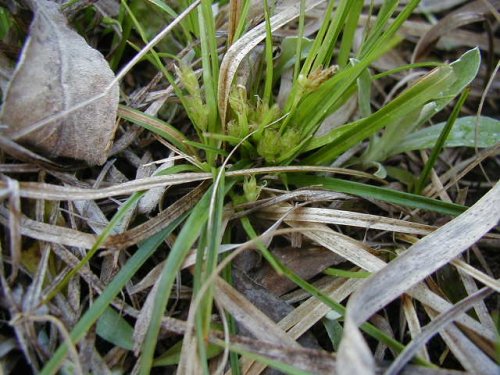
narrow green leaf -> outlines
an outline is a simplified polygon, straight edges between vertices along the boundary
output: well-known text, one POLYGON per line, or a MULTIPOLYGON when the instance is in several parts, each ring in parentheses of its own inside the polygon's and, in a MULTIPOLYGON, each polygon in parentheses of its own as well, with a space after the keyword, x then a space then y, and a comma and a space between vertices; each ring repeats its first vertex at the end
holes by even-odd
POLYGON ((265 77, 265 83, 263 97, 263 102, 269 105, 271 104, 271 95, 273 79, 273 57, 272 34, 270 20, 270 11, 267 0, 264 0, 264 10, 266 31, 265 46, 265 60, 266 64, 265 77))
POLYGON ((454 108, 446 124, 443 128, 429 157, 419 178, 416 183, 415 188, 415 193, 420 194, 422 189, 428 178, 434 165, 453 126, 460 112, 463 105, 469 94, 470 89, 465 89, 461 95, 454 108))
POLYGON ((367 278, 372 274, 371 272, 361 271, 351 271, 335 268, 328 268, 323 271, 323 273, 332 276, 346 278, 367 278))
POLYGON ((340 45, 340 49, 338 57, 338 65, 343 68, 347 63, 351 53, 354 39, 355 32, 358 26, 359 20, 360 15, 364 5, 364 0, 351 0, 349 3, 349 12, 346 19, 344 28, 342 34, 342 40, 340 45))
MULTIPOLYGON (((306 148, 311 149, 320 145, 328 144, 328 145, 305 160, 305 163, 311 164, 324 164, 330 162, 343 152, 364 139, 369 137, 392 121, 413 112, 417 109, 422 107, 425 103, 439 96, 445 88, 454 78, 452 69, 448 66, 444 66, 436 69, 372 115, 368 117, 338 129, 333 130, 324 136, 316 138, 306 148)), ((353 68, 363 65, 361 63, 353 68)))
POLYGON ((162 137, 174 145, 180 150, 193 156, 197 154, 190 148, 186 147, 186 141, 188 141, 184 134, 171 125, 157 118, 142 112, 120 104, 118 115, 124 119, 145 128, 154 133, 162 137))
POLYGON ((205 193, 205 194, 192 211, 190 215, 179 234, 171 250, 162 270, 158 284, 157 297, 154 302, 150 320, 146 335, 142 345, 140 359, 139 374, 146 375, 150 373, 153 362, 153 358, 161 323, 161 320, 166 308, 176 276, 184 260, 200 233, 201 229, 206 223, 210 199, 211 189, 205 193))
MULTIPOLYGON (((175 220, 162 231, 142 243, 134 254, 122 268, 98 298, 93 303, 80 319, 73 329, 70 334, 71 340, 75 343, 82 339, 88 333, 92 326, 108 307, 113 299, 115 298, 125 285, 153 253, 169 234, 181 223, 185 216, 185 214, 175 220)), ((59 347, 55 353, 45 365, 41 372, 41 375, 48 375, 55 374, 58 368, 61 364, 68 350, 67 346, 64 344, 59 347)))
POLYGON ((326 189, 335 191, 383 201, 408 207, 428 210, 447 215, 457 216, 468 208, 461 205, 441 201, 409 193, 402 192, 381 187, 373 186, 356 182, 321 176, 313 176, 301 174, 287 174, 287 183, 295 185, 299 187, 314 186, 320 186, 326 189))
POLYGON ((375 23, 371 29, 368 37, 363 44, 359 55, 362 56, 364 55, 373 48, 373 46, 380 38, 391 17, 397 8, 399 4, 399 0, 387 0, 383 2, 381 7, 377 15, 375 23))

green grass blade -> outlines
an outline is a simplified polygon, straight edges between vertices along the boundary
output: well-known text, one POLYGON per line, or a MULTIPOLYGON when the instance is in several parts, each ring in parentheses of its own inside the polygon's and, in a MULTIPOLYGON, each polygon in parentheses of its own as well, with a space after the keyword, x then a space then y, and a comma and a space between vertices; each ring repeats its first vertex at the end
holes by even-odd
POLYGON ((244 0, 244 4, 242 9, 241 12, 239 22, 233 37, 233 43, 240 38, 244 31, 247 23, 247 19, 248 13, 250 8, 251 0, 244 0))
POLYGON ((300 0, 300 8, 299 21, 297 37, 297 44, 295 54, 295 60, 293 78, 293 82, 296 82, 300 71, 300 61, 301 59, 303 46, 302 45, 304 33, 305 6, 305 0, 300 0))
MULTIPOLYGON (((370 116, 372 112, 371 109, 371 95, 372 77, 369 69, 367 68, 362 72, 357 81, 358 95, 358 100, 360 113, 362 117, 366 117, 370 116)), ((350 61, 358 61, 353 59, 350 61)))
POLYGON ((363 44, 360 52, 359 56, 363 56, 374 47, 372 46, 377 43, 383 32, 391 17, 394 13, 399 3, 399 0, 387 0, 382 3, 382 5, 377 15, 375 24, 372 28, 368 37, 363 44))
POLYGON ((335 191, 383 201, 412 208, 423 209, 436 212, 447 215, 457 216, 466 210, 466 206, 441 201, 409 193, 393 190, 386 188, 350 181, 330 177, 318 176, 313 176, 301 174, 287 174, 287 182, 298 187, 319 186, 323 188, 335 191))
MULTIPOLYGON (((369 117, 343 127, 332 131, 326 135, 315 139, 308 145, 307 149, 311 149, 320 145, 328 144, 328 145, 305 160, 305 163, 314 164, 324 164, 330 162, 343 152, 356 144, 369 137, 392 121, 394 121, 420 108, 426 103, 435 98, 440 96, 442 92, 455 78, 452 70, 448 65, 438 68, 422 79, 416 84, 405 91, 392 101, 369 117)), ((354 67, 362 65, 361 63, 354 67)))
POLYGON ((415 193, 420 194, 432 170, 443 147, 460 112, 462 107, 466 100, 470 92, 470 88, 463 91, 463 92, 457 102, 447 122, 445 127, 443 127, 442 131, 429 157, 419 178, 416 183, 415 188, 415 193))
POLYGON ((45 303, 55 297, 61 290, 81 269, 84 265, 88 263, 101 247, 109 236, 110 236, 113 230, 130 210, 137 204, 139 200, 144 194, 144 192, 139 192, 133 194, 119 209, 106 227, 97 238, 96 242, 93 246, 82 259, 59 283, 56 287, 44 300, 45 303))
MULTIPOLYGON (((325 17, 317 34, 315 38, 309 54, 308 55, 301 69, 300 74, 307 76, 311 71, 312 66, 315 59, 318 54, 321 47, 330 23, 330 20, 336 0, 330 0, 327 7, 325 11, 325 17)), ((287 101, 287 104, 284 111, 286 112, 290 111, 290 106, 293 101, 290 97, 287 101)))
POLYGON ((206 223, 208 216, 208 211, 210 200, 211 188, 195 206, 183 227, 170 251, 169 255, 162 270, 158 284, 157 296, 153 306, 150 321, 145 338, 142 345, 139 367, 139 374, 146 375, 150 373, 153 362, 154 353, 156 346, 162 318, 166 308, 176 276, 185 258, 193 245, 199 236, 202 228, 206 223))
POLYGON ((394 1, 388 3, 387 12, 380 21, 380 25, 383 29, 385 22, 390 25, 382 31, 377 26, 375 34, 373 32, 373 40, 368 40, 363 48, 359 58, 363 59, 373 53, 378 49, 382 48, 387 41, 391 40, 404 22, 408 19, 420 2, 420 0, 410 0, 408 3, 394 20, 392 23, 388 23, 388 19, 394 10, 394 1))
POLYGON ((263 97, 263 102, 269 105, 271 102, 272 87, 273 79, 273 57, 272 34, 270 20, 270 11, 267 0, 264 0, 264 10, 266 31, 265 46, 265 61, 266 65, 265 76, 265 83, 263 97))
POLYGON ((400 66, 396 68, 385 71, 377 74, 373 76, 373 80, 376 80, 389 76, 405 71, 414 69, 425 68, 434 68, 445 65, 443 64, 445 63, 435 62, 418 62, 420 63, 407 64, 400 66))
POLYGON ((142 112, 120 104, 118 115, 122 118, 135 124, 145 128, 150 131, 162 137, 182 151, 191 156, 196 156, 196 152, 191 148, 186 146, 186 141, 188 141, 184 134, 171 125, 157 118, 142 112))
POLYGON ((328 268, 323 271, 323 273, 330 276, 346 278, 367 278, 372 274, 371 272, 361 271, 351 271, 335 268, 328 268))
MULTIPOLYGON (((201 47, 202 72, 205 101, 208 109, 207 130, 212 133, 216 133, 220 131, 220 125, 218 121, 217 90, 217 86, 219 71, 219 65, 217 49, 214 19, 211 6, 211 0, 202 0, 201 5, 198 10, 199 35, 201 47)), ((208 150, 206 159, 209 165, 214 165, 217 155, 208 150)), ((217 147, 217 143, 212 139, 207 139, 208 145, 217 147)))
MULTIPOLYGON (((73 343, 78 342, 88 333, 92 326, 108 307, 112 301, 143 264, 147 261, 158 247, 164 240, 182 221, 186 214, 175 220, 163 230, 142 243, 134 254, 122 268, 98 298, 93 303, 80 319, 73 329, 70 334, 73 343)), ((63 344, 57 350, 41 371, 41 375, 50 375, 56 373, 68 350, 67 346, 63 344)))
POLYGON ((358 26, 359 18, 364 5, 364 0, 356 0, 350 1, 349 8, 349 12, 346 19, 344 28, 342 34, 342 39, 339 52, 338 59, 338 65, 343 68, 347 63, 352 49, 354 38, 355 32, 358 26))
POLYGON ((236 343, 232 343, 226 344, 225 341, 217 339, 210 340, 217 345, 223 348, 227 347, 231 352, 237 353, 249 359, 259 362, 276 369, 280 371, 284 374, 295 375, 310 375, 311 373, 307 371, 304 371, 285 363, 276 360, 270 359, 262 355, 253 353, 248 351, 245 347, 236 343))
MULTIPOLYGON (((195 268, 194 283, 194 295, 197 295, 205 282, 216 269, 219 256, 219 248, 222 240, 223 210, 225 194, 225 176, 223 167, 214 172, 214 184, 210 200, 207 224, 203 232, 203 238, 199 240, 198 251, 195 268)), ((196 314, 198 349, 199 361, 205 368, 205 373, 209 374, 208 367, 208 360, 206 350, 206 338, 210 331, 212 315, 213 305, 214 285, 210 285, 205 290, 196 314)))
MULTIPOLYGON (((341 0, 334 12, 333 17, 329 25, 329 27, 324 38, 321 43, 314 61, 311 71, 313 71, 323 66, 324 67, 330 65, 330 61, 332 57, 334 49, 346 19, 351 10, 351 6, 352 0, 341 0)), ((358 3, 360 0, 354 0, 358 3)))

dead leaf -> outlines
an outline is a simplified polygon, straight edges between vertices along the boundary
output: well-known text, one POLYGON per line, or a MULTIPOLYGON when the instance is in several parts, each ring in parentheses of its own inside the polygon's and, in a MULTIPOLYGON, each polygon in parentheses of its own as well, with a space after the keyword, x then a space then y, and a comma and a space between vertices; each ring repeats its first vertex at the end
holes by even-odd
POLYGON ((33 1, 34 18, 17 66, 7 88, 5 100, 0 117, 0 121, 9 127, 3 131, 7 137, 29 146, 51 157, 61 156, 84 160, 90 164, 104 164, 116 129, 115 121, 119 97, 118 85, 107 88, 114 79, 114 75, 103 56, 99 52, 88 45, 84 38, 68 27, 66 20, 56 4, 45 0, 33 1), (33 129, 33 124, 67 110, 67 115, 38 129, 33 129), (99 99, 90 101, 91 103, 75 110, 69 110, 75 106, 100 95, 99 99))
MULTIPOLYGON (((340 374, 357 373, 373 373, 373 358, 367 345, 357 327, 367 320, 370 316, 455 257, 472 245, 497 224, 500 217, 500 212, 496 209, 500 204, 500 184, 497 184, 481 199, 464 213, 416 243, 412 246, 402 255, 367 280, 351 297, 347 306, 343 338, 340 346, 338 360, 338 369, 340 374), (352 361, 357 356, 358 361, 352 361)), ((481 368, 476 368, 477 373, 488 373, 494 366, 492 362, 483 362, 481 368)))
MULTIPOLYGON (((413 53, 412 60, 414 61, 418 60, 426 55, 433 43, 440 39, 444 35, 466 25, 477 22, 485 21, 486 17, 491 11, 492 4, 487 5, 486 2, 479 1, 475 1, 464 6, 448 14, 422 36, 417 44, 413 53)), ((493 2, 496 7, 500 6, 500 1, 494 0, 493 2)))

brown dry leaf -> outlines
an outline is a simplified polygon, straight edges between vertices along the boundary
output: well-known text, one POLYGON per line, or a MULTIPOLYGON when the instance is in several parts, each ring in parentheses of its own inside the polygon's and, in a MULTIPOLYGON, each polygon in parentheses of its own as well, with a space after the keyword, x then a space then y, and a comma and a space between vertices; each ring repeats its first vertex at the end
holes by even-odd
POLYGON ((220 305, 234 317, 237 321, 257 338, 265 341, 277 344, 285 345, 292 348, 300 348, 300 345, 293 340, 287 333, 280 328, 269 318, 265 314, 259 310, 239 292, 221 278, 217 278, 215 298, 220 305))
MULTIPOLYGON (((274 256, 280 260, 286 267, 290 269, 303 279, 308 280, 314 277, 328 267, 338 264, 343 261, 343 258, 328 250, 320 247, 316 247, 308 246, 310 247, 292 248, 294 247, 276 248, 271 250, 274 256)), ((266 290, 275 295, 280 296, 297 287, 294 283, 286 277, 277 273, 269 263, 265 263, 256 270, 252 277, 257 284, 263 286, 266 290)))
POLYGON ((56 4, 45 0, 32 1, 34 17, 27 40, 12 78, 8 86, 0 117, 0 121, 8 126, 4 131, 5 136, 29 146, 51 157, 61 156, 84 160, 90 164, 103 164, 106 160, 116 128, 116 115, 119 97, 118 85, 108 87, 114 79, 114 75, 103 56, 99 52, 88 45, 84 38, 68 27, 66 20, 56 4), (68 114, 61 119, 52 122, 38 129, 34 129, 32 125, 46 118, 67 110, 68 114), (100 98, 77 110, 69 110, 74 106, 99 96, 100 98))
POLYGON ((484 21, 486 17, 491 11, 491 7, 497 7, 500 5, 500 1, 496 0, 492 0, 492 4, 487 5, 486 2, 480 1, 475 1, 464 6, 448 14, 422 36, 414 50, 412 60, 415 61, 422 57, 424 57, 430 46, 442 36, 452 31, 461 27, 472 23, 484 21))
MULTIPOLYGON (((358 326, 364 322, 372 315, 401 294, 451 260, 472 245, 494 226, 499 222, 500 212, 497 208, 500 204, 500 184, 497 183, 490 191, 473 206, 464 213, 410 247, 406 252, 367 280, 353 295, 348 303, 343 337, 339 352, 339 364, 338 369, 340 374, 363 373, 372 373, 374 368, 374 362, 370 351, 359 330, 358 326), (353 362, 352 358, 359 358, 353 362)), ((495 373, 498 369, 493 362, 483 360, 475 373, 495 373)))

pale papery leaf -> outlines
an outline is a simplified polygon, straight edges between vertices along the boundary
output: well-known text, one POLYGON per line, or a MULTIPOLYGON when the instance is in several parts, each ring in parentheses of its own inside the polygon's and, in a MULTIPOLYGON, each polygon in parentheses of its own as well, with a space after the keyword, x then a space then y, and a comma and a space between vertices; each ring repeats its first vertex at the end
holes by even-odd
POLYGON ((222 279, 218 277, 216 287, 215 298, 220 305, 227 311, 241 324, 257 338, 273 343, 286 345, 293 348, 301 347, 287 333, 277 326, 274 322, 258 309, 240 293, 222 279))
MULTIPOLYGON (((306 228, 302 234, 328 249, 342 256, 346 259, 364 269, 371 272, 378 272, 386 266, 385 262, 372 254, 373 250, 367 245, 347 236, 336 232, 327 226, 322 224, 299 223, 287 220, 287 224, 293 227, 300 226, 306 228)), ((407 293, 424 304, 432 308, 433 310, 441 312, 451 308, 452 304, 428 289, 424 284, 418 284, 409 289, 407 293)), ((490 340, 495 340, 495 334, 481 325, 476 320, 465 314, 458 318, 459 322, 484 337, 490 340)), ((406 270, 401 274, 406 276, 406 270)))
MULTIPOLYGON (((308 300, 301 304, 278 323, 278 326, 287 332, 294 340, 300 337, 332 309, 315 297, 310 297, 308 300)), ((326 294, 332 299, 339 302, 343 300, 355 290, 361 284, 362 280, 358 279, 352 279, 346 280, 338 279, 333 281, 325 287, 321 288, 321 291, 326 294)), ((267 367, 263 364, 249 359, 242 359, 242 367, 245 374, 247 369, 249 373, 257 374, 263 371, 267 367)))
POLYGON ((147 333, 147 330, 149 326, 149 322, 151 318, 152 310, 154 308, 155 300, 156 294, 157 296, 159 277, 148 295, 144 304, 143 304, 139 315, 134 326, 134 332, 133 336, 134 346, 133 344, 135 356, 139 356, 142 345, 147 333))
POLYGON ((498 375, 498 365, 492 360, 462 332, 459 328, 454 325, 450 325, 443 331, 439 333, 450 350, 469 374, 486 375, 498 375))
POLYGON ((391 365, 385 375, 396 375, 408 361, 410 361, 413 356, 417 351, 419 347, 423 346, 429 339, 445 326, 453 321, 453 317, 468 310, 479 301, 487 297, 487 296, 493 292, 487 288, 482 288, 482 289, 470 295, 470 296, 459 302, 451 309, 439 315, 420 332, 414 336, 411 342, 407 344, 405 348, 391 365))
POLYGON ((2 131, 6 136, 30 147, 51 157, 60 156, 83 160, 91 164, 102 164, 106 161, 116 128, 116 118, 119 96, 118 84, 107 90, 114 78, 114 74, 102 54, 88 45, 84 38, 69 27, 57 4, 44 0, 32 1, 34 18, 26 41, 13 76, 8 86, 0 117, 0 121, 8 127, 2 131), (73 111, 60 120, 54 121, 35 131, 31 131, 30 126, 48 117, 64 111, 100 94, 103 96, 88 105, 73 111))
MULTIPOLYGON (((347 306, 346 321, 338 358, 339 362, 338 370, 340 374, 359 373, 366 371, 366 367, 359 367, 364 361, 357 363, 352 361, 352 356, 358 356, 366 361, 371 354, 366 343, 360 333, 358 326, 365 322, 370 316, 422 280, 450 261, 477 241, 496 224, 500 218, 500 212, 497 208, 500 204, 500 184, 497 184, 474 205, 462 214, 412 246, 402 255, 367 280, 351 297, 347 306)), ((492 368, 484 362, 482 368, 492 368)), ((373 373, 373 366, 370 371, 365 373, 373 373)))

